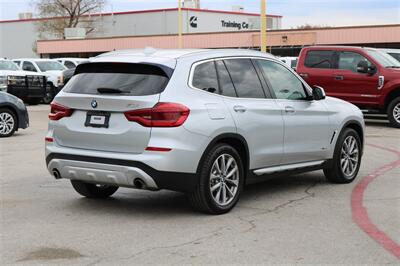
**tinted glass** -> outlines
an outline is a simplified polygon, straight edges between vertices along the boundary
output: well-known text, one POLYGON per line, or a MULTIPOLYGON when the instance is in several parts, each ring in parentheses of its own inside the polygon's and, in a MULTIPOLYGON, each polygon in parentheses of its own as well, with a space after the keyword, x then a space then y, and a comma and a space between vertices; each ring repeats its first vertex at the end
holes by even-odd
POLYGON ((64 65, 69 69, 75 68, 76 67, 74 63, 70 61, 65 61, 64 65))
POLYGON ((60 63, 56 61, 37 61, 36 63, 39 68, 41 72, 43 72, 51 70, 65 70, 66 68, 60 63))
POLYGON ((400 53, 389 53, 389 55, 390 55, 396 59, 396 60, 400 62, 400 53))
POLYGON ((220 94, 226 96, 235 97, 237 96, 231 79, 223 61, 216 61, 216 67, 218 75, 219 81, 220 94))
POLYGON ((212 62, 208 62, 197 65, 194 71, 193 76, 192 85, 196 88, 203 89, 201 90, 206 90, 212 88, 214 88, 217 93, 218 89, 218 83, 217 76, 213 60, 212 62))
POLYGON ((306 55, 305 62, 305 66, 311 68, 318 68, 329 69, 334 68, 334 51, 324 51, 320 50, 322 51, 308 51, 306 55))
POLYGON ((23 63, 22 69, 26 71, 32 71, 37 72, 37 71, 35 67, 31 62, 25 61, 23 63))
POLYGON ((84 64, 77 67, 75 74, 64 87, 64 91, 71 93, 94 94, 99 94, 98 89, 108 89, 121 91, 120 95, 125 95, 140 96, 157 94, 162 92, 168 83, 169 79, 165 73, 159 67, 142 64, 129 64, 121 63, 117 64, 107 63, 94 63, 90 64, 84 64))
POLYGON ((13 62, 19 66, 21 61, 17 60, 13 61, 13 62))
POLYGON ((258 76, 254 67, 250 59, 231 59, 227 60, 224 60, 226 66, 232 80, 237 93, 238 97, 247 98, 265 98, 264 92, 258 76))
POLYGON ((295 59, 291 61, 291 66, 292 68, 296 68, 298 60, 299 59, 295 59))
POLYGON ((357 68, 358 64, 362 61, 366 61, 369 66, 371 66, 371 63, 363 56, 357 53, 353 52, 340 52, 339 57, 338 64, 338 68, 340 69, 349 70, 353 72, 357 73, 357 68))
POLYGON ((304 86, 300 80, 290 71, 285 67, 279 64, 272 61, 262 60, 258 60, 258 62, 265 76, 266 76, 270 83, 277 99, 301 100, 306 99, 307 95, 304 86))

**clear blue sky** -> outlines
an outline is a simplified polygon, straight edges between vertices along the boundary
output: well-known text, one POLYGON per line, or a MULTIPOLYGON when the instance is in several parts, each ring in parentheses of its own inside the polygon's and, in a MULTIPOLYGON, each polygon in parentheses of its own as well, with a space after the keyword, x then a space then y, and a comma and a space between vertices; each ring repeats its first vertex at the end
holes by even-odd
MULTIPOLYGON (((288 28, 307 23, 312 24, 336 26, 351 25, 385 24, 400 23, 400 0, 267 0, 267 13, 280 15, 284 16, 283 21, 283 27, 288 28)), ((120 11, 152 9, 177 6, 177 0, 108 0, 105 11, 120 11)), ((0 20, 11 19, 16 19, 19 12, 34 12, 33 0, 0 0, 0 20)), ((231 10, 231 5, 239 5, 244 6, 246 12, 259 12, 259 0, 201 0, 202 8, 225 10, 231 10)))

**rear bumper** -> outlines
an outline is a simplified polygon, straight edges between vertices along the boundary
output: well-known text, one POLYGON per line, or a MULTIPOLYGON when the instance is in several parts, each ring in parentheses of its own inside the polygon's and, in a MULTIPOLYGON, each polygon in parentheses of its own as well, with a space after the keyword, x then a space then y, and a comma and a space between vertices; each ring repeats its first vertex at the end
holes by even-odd
POLYGON ((174 191, 187 192, 193 191, 198 182, 198 176, 193 173, 169 172, 157 170, 141 162, 135 161, 105 158, 56 153, 50 153, 46 158, 46 164, 49 172, 53 174, 56 169, 60 174, 60 178, 79 180, 87 182, 114 185, 124 187, 137 188, 134 181, 138 178, 145 183, 145 188, 152 190, 162 189, 166 189, 174 191))

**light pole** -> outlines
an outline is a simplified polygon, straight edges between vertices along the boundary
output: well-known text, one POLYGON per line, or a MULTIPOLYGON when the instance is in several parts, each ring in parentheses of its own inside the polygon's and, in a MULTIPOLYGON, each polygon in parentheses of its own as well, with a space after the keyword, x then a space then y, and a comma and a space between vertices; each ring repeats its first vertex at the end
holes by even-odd
POLYGON ((266 32, 267 28, 266 9, 266 0, 261 0, 261 4, 260 21, 260 44, 261 52, 266 53, 266 32))
POLYGON ((182 29, 183 29, 182 24, 182 4, 181 0, 178 0, 178 48, 181 49, 183 48, 182 29))

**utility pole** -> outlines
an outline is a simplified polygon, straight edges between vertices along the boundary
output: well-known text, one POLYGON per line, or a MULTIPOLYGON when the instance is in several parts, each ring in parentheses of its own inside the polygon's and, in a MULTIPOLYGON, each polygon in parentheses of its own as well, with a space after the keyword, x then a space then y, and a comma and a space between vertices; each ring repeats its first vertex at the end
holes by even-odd
POLYGON ((181 49, 183 48, 183 43, 182 32, 183 28, 182 23, 182 0, 178 0, 178 48, 181 49))
POLYGON ((261 4, 260 21, 260 46, 261 52, 266 53, 266 32, 267 28, 266 9, 266 0, 261 0, 261 4))

